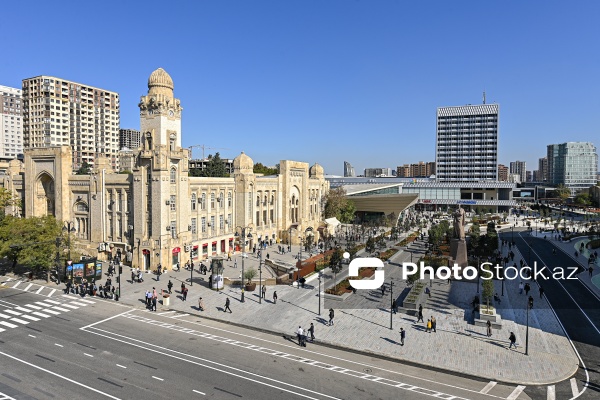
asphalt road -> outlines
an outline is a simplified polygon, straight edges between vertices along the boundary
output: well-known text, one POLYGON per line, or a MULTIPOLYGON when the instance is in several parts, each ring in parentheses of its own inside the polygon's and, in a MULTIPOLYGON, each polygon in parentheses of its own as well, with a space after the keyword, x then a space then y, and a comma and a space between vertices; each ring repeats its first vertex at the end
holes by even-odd
MULTIPOLYGON (((545 274, 549 279, 538 278, 536 282, 544 289, 544 294, 553 308, 580 356, 586 368, 580 368, 575 377, 580 383, 580 387, 589 382, 586 390, 578 399, 600 399, 600 299, 581 282, 577 279, 554 279, 551 272, 545 274)), ((514 240, 520 252, 524 258, 531 266, 535 262, 539 268, 546 266, 548 270, 552 271, 556 268, 563 268, 569 272, 565 273, 565 277, 569 275, 573 268, 577 268, 578 264, 567 254, 559 248, 554 246, 551 241, 533 237, 523 232, 515 231, 514 240)), ((568 398, 572 396, 567 385, 557 385, 556 398, 568 398)), ((532 287, 532 294, 534 298, 534 308, 547 306, 540 300, 538 289, 534 283, 532 287)), ((526 391, 531 397, 538 398, 544 392, 545 388, 528 387, 526 391)), ((510 241, 513 236, 509 233, 500 236, 510 241)))
MULTIPOLYGON (((498 384, 491 387, 488 382, 438 372, 309 344, 307 348, 300 348, 293 340, 202 319, 178 312, 155 313, 102 300, 58 295, 48 297, 1 287, 0 294, 0 336, 0 400, 9 397, 20 399, 51 399, 55 398, 116 399, 189 399, 210 397, 218 399, 393 399, 505 399, 515 392, 515 386, 498 384)), ((524 393, 520 393, 518 400, 530 398, 524 393)))

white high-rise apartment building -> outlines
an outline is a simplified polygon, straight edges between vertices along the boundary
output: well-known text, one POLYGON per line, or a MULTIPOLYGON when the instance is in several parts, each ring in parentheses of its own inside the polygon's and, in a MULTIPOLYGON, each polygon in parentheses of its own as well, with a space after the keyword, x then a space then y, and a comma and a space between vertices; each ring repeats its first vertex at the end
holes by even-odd
POLYGON ((524 161, 513 161, 515 162, 510 162, 509 167, 510 165, 510 174, 518 174, 522 183, 527 182, 526 175, 526 162, 524 161))
POLYGON ((85 161, 92 167, 96 158, 102 156, 108 157, 112 168, 118 170, 118 162, 120 111, 118 93, 50 76, 39 76, 22 80, 24 139, 24 148, 48 147, 68 145, 72 148, 74 170, 79 169, 85 161))
POLYGON ((470 105, 450 107, 441 107, 437 109, 436 146, 436 176, 438 181, 461 182, 497 181, 497 171, 499 104, 484 104, 482 105, 470 105))
POLYGON ((0 85, 0 158, 7 159, 12 159, 23 153, 23 132, 22 109, 22 102, 21 89, 14 88, 0 85))

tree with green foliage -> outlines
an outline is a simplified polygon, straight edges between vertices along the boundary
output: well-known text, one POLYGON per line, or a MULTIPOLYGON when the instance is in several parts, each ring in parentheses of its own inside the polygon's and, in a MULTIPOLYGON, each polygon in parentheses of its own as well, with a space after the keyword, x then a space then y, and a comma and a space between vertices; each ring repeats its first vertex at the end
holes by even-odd
POLYGON ((366 242, 365 249, 367 252, 372 254, 373 253, 376 251, 376 244, 375 240, 371 237, 369 237, 366 242))
POLYGON ((91 165, 85 161, 84 161, 81 166, 76 172, 75 174, 78 175, 89 175, 91 171, 91 165))
POLYGON ((559 184, 555 190, 555 193, 562 203, 565 203, 567 199, 571 196, 571 192, 569 188, 565 187, 563 184, 559 184))
POLYGON ((323 210, 323 219, 336 217, 341 223, 350 223, 354 222, 356 210, 354 203, 346 197, 346 193, 342 186, 329 191, 323 198, 324 205, 323 210))
POLYGON ((337 290, 337 273, 341 272, 342 268, 343 252, 340 248, 336 248, 331 255, 329 259, 329 266, 334 274, 335 290, 337 290))
POLYGON ((226 169, 225 163, 221 157, 218 151, 214 156, 209 153, 207 165, 204 169, 193 168, 189 170, 188 175, 192 177, 228 177, 229 175, 226 169))
MULTIPOLYGON (((486 302, 489 311, 489 303, 494 294, 494 287, 493 280, 491 279, 482 279, 482 297, 486 302)), ((485 265, 482 269, 489 271, 489 266, 485 265)), ((484 275, 489 276, 488 272, 484 275)))
POLYGON ((262 174, 266 176, 271 175, 275 175, 279 174, 279 167, 277 166, 274 168, 270 168, 266 166, 259 162, 260 163, 255 163, 253 167, 253 172, 258 174, 262 174))
POLYGON ((575 197, 575 204, 576 204, 583 207, 587 207, 592 204, 591 203, 591 197, 589 193, 585 192, 579 192, 575 197))

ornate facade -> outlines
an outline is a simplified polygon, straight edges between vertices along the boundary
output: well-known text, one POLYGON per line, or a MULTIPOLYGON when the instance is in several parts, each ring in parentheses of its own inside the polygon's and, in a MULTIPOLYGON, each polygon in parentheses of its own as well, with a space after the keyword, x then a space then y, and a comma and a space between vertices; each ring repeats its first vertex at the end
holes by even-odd
POLYGON ((181 147, 181 102, 173 96, 173 80, 162 68, 152 73, 148 81, 148 92, 139 102, 141 141, 140 149, 119 154, 121 169, 132 170, 131 174, 113 173, 109 158, 98 158, 90 175, 73 175, 71 162, 72 156, 69 146, 26 149, 24 162, 13 161, 0 181, 3 186, 22 199, 24 217, 53 214, 59 220, 72 222, 75 229, 73 233, 85 247, 84 252, 105 260, 109 253, 121 252, 127 262, 144 270, 156 268, 158 263, 167 268, 191 259, 197 260, 241 250, 241 243, 235 235, 243 227, 249 227, 253 237, 247 240, 250 248, 259 240, 291 238, 295 244, 310 226, 316 234, 321 220, 321 198, 330 189, 321 166, 286 160, 280 161, 280 174, 272 176, 260 176, 253 173, 253 160, 243 152, 234 159, 234 173, 228 178, 188 177, 189 150, 181 147))

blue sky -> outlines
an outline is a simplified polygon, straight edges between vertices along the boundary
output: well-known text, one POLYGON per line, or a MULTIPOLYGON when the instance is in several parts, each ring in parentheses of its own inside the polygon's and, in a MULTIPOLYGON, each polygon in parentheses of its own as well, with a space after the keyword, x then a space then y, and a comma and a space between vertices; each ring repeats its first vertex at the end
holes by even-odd
POLYGON ((139 128, 138 101, 147 90, 147 78, 152 71, 161 66, 173 77, 176 95, 184 108, 182 124, 184 146, 200 144, 221 149, 221 156, 234 158, 242 150, 262 164, 273 165, 283 158, 322 164, 329 174, 341 174, 344 160, 350 161, 359 173, 366 167, 393 167, 406 163, 434 160, 436 107, 481 103, 483 89, 487 94, 487 101, 500 103, 500 163, 525 159, 529 169, 537 169, 537 159, 545 155, 547 144, 571 141, 592 141, 599 147, 600 31, 600 1, 559 2, 555 1, 451 2, 285 0, 257 1, 197 1, 7 2, 2 4, 4 42, 0 67, 0 85, 20 87, 21 79, 42 74, 57 76, 121 93, 121 127, 139 128))

